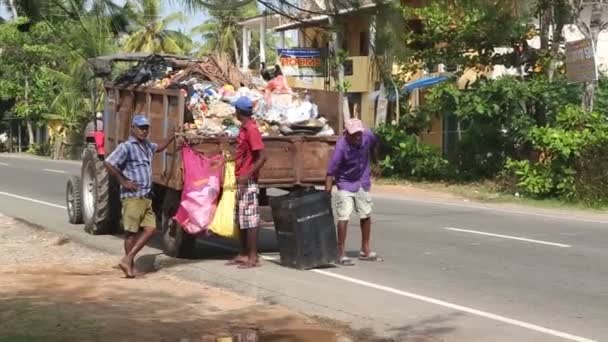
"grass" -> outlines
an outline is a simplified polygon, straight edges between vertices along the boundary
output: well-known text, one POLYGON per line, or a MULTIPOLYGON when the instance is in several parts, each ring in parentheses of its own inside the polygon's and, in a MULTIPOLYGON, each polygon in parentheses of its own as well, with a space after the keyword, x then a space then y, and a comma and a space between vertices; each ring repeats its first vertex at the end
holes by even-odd
POLYGON ((583 210, 588 212, 603 213, 608 209, 608 206, 592 207, 584 203, 578 202, 569 202, 554 198, 544 199, 538 199, 530 198, 517 194, 511 194, 499 191, 497 185, 492 181, 462 183, 436 182, 417 182, 395 179, 380 179, 375 182, 381 185, 406 185, 415 187, 421 189, 452 194, 470 200, 485 203, 496 203, 515 204, 548 209, 568 209, 583 210))

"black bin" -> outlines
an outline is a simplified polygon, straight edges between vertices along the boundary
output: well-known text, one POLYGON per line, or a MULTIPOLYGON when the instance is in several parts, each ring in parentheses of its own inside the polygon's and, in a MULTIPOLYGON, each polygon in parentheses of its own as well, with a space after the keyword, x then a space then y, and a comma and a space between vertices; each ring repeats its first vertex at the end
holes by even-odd
POLYGON ((336 228, 333 215, 330 195, 323 191, 311 190, 313 191, 297 191, 284 196, 275 197, 271 199, 272 214, 276 231, 281 260, 281 265, 302 270, 336 263, 337 255, 337 247, 336 228))

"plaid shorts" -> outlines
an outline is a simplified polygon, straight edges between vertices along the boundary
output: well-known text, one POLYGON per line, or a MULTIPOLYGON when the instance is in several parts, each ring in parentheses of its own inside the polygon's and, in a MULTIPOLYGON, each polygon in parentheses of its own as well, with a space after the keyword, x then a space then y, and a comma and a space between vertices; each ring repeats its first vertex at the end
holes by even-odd
POLYGON ((260 214, 258 202, 258 186, 257 182, 253 180, 249 180, 247 186, 239 186, 237 193, 237 204, 238 202, 237 214, 238 222, 240 229, 245 229, 258 228, 260 224, 260 214))

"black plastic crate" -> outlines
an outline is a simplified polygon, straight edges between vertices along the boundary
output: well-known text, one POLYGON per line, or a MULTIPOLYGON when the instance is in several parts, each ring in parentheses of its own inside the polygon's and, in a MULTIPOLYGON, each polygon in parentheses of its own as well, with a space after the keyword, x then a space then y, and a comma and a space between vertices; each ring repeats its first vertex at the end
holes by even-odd
POLYGON ((331 196, 325 192, 313 190, 294 192, 284 196, 271 198, 272 213, 281 259, 281 264, 288 267, 299 269, 308 269, 336 263, 337 253, 337 247, 336 228, 331 205, 331 196))

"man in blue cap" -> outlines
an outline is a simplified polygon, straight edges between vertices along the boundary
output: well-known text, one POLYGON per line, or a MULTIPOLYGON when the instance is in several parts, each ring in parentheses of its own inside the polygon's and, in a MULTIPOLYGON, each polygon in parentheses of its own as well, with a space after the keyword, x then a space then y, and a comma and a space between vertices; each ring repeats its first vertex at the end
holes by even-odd
POLYGON ((105 165, 109 172, 118 179, 121 186, 120 192, 122 208, 122 220, 125 233, 124 247, 125 255, 118 265, 128 278, 135 277, 134 262, 135 256, 147 243, 154 234, 156 227, 156 219, 152 207, 152 161, 154 153, 163 152, 176 136, 170 137, 160 145, 150 142, 148 138, 150 131, 150 122, 144 115, 135 115, 132 122, 131 135, 127 141, 119 145, 105 160, 105 165))
POLYGON ((235 163, 235 171, 238 184, 237 199, 237 212, 239 228, 240 246, 240 253, 228 264, 238 264, 240 268, 250 268, 258 266, 257 243, 260 220, 260 215, 258 201, 258 178, 259 172, 266 160, 263 141, 255 120, 252 118, 253 112, 253 103, 250 98, 244 96, 237 99, 233 104, 236 109, 237 118, 242 123, 237 140, 235 163))

